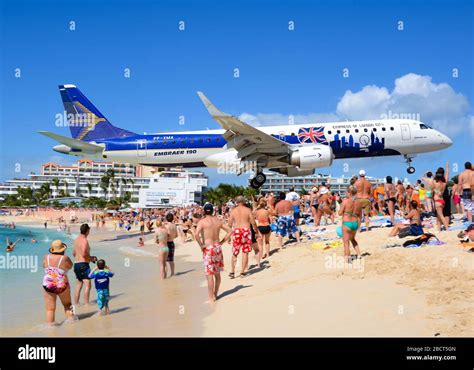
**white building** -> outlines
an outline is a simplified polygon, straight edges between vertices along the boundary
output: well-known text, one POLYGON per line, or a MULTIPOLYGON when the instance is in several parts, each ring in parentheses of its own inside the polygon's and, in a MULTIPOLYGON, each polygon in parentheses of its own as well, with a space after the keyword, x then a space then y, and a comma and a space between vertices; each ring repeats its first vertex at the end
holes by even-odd
POLYGON ((13 179, 0 184, 0 197, 17 194, 17 187, 30 188, 38 191, 44 183, 49 183, 53 198, 59 197, 60 193, 67 193, 71 197, 97 197, 109 200, 116 196, 122 196, 129 192, 132 199, 139 199, 141 190, 150 187, 150 181, 154 183, 152 187, 157 188, 153 180, 156 176, 160 176, 159 184, 163 184, 165 191, 176 191, 178 199, 182 199, 200 202, 202 188, 198 188, 194 179, 199 178, 199 182, 203 187, 207 187, 207 178, 201 172, 166 171, 167 175, 151 167, 93 161, 86 159, 81 159, 73 166, 64 166, 53 163, 42 164, 41 174, 30 173, 28 179, 13 179), (114 179, 107 189, 101 188, 101 179, 110 168, 114 170, 114 179), (191 186, 184 187, 189 189, 187 195, 180 195, 183 188, 182 181, 176 181, 178 174, 189 174, 191 186), (189 195, 194 185, 196 189, 194 198, 189 195), (56 187, 55 183, 56 180, 60 180, 56 187), (170 176, 169 181, 166 176, 170 176))
MULTIPOLYGON (((308 192, 315 186, 319 187, 324 184, 330 184, 331 188, 331 191, 344 195, 347 188, 350 184, 351 177, 332 177, 329 175, 316 174, 308 176, 289 177, 271 172, 265 172, 267 179, 266 183, 261 187, 261 191, 265 193, 270 192, 278 193, 281 192, 288 192, 290 188, 294 187, 297 192, 301 192, 304 188, 308 192)), ((374 184, 385 184, 385 179, 374 178, 367 176, 367 179, 374 184)))
POLYGON ((200 172, 176 171, 163 171, 150 177, 149 187, 140 189, 139 194, 139 203, 133 206, 140 208, 145 208, 169 206, 184 206, 193 203, 201 203, 203 193, 208 184, 208 179, 200 172))

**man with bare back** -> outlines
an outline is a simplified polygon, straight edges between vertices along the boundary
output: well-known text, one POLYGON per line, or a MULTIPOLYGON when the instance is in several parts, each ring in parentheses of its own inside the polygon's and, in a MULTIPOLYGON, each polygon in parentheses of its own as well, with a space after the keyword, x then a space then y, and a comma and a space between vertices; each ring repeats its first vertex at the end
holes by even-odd
MULTIPOLYGON (((359 170, 359 178, 355 181, 354 185, 356 186, 356 199, 360 204, 363 211, 364 219, 365 219, 366 231, 369 231, 370 221, 369 217, 371 210, 371 204, 370 199, 372 190, 372 186, 370 182, 365 178, 366 175, 365 170, 359 170)), ((359 230, 360 232, 361 225, 359 225, 359 230)))
POLYGON ((165 228, 167 229, 168 233, 168 237, 167 244, 169 251, 167 258, 167 262, 169 263, 170 267, 170 277, 174 276, 175 268, 174 258, 175 250, 175 245, 174 240, 178 237, 178 233, 176 225, 174 222, 174 216, 171 212, 166 214, 165 218, 166 218, 165 228))
POLYGON ((230 279, 235 277, 235 266, 237 261, 237 257, 242 249, 242 261, 240 277, 244 277, 247 275, 248 255, 252 249, 252 233, 250 228, 252 227, 258 238, 262 237, 258 229, 251 209, 245 205, 245 200, 243 196, 237 196, 235 199, 236 206, 232 210, 229 217, 229 224, 233 230, 232 237, 233 235, 232 247, 233 245, 232 265, 231 272, 229 275, 230 279))
POLYGON ((462 189, 461 197, 461 201, 465 210, 468 223, 473 221, 472 214, 474 207, 474 201, 473 197, 474 191, 474 173, 471 162, 465 162, 465 169, 459 176, 459 183, 462 189))
POLYGON ((88 224, 82 224, 80 228, 80 235, 75 240, 73 246, 73 255, 75 259, 74 267, 74 271, 77 281, 74 297, 74 304, 80 304, 80 296, 83 285, 85 286, 84 295, 84 303, 88 306, 90 296, 91 282, 89 276, 91 271, 89 266, 90 262, 96 263, 97 259, 96 257, 90 255, 90 247, 87 238, 90 232, 90 228, 88 224))
POLYGON ((230 238, 231 228, 224 223, 224 222, 214 215, 214 210, 212 204, 209 203, 204 206, 204 213, 205 217, 198 222, 195 233, 197 241, 203 253, 203 259, 206 277, 207 277, 209 300, 211 302, 215 302, 217 300, 218 292, 221 281, 220 273, 224 268, 222 248, 222 244, 230 238), (227 232, 223 239, 219 238, 221 229, 227 232))

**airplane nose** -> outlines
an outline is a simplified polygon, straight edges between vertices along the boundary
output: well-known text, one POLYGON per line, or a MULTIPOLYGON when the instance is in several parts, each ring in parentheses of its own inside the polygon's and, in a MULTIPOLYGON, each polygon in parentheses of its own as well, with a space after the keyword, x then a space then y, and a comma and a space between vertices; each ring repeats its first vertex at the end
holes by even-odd
POLYGON ((453 143, 451 139, 445 135, 442 135, 442 139, 441 143, 445 148, 450 147, 453 143))

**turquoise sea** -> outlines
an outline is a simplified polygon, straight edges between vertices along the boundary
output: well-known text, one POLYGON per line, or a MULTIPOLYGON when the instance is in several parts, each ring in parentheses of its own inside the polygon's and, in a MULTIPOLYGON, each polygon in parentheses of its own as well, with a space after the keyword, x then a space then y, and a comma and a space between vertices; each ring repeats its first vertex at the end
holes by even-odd
POLYGON ((51 241, 59 238, 69 246, 66 255, 72 256, 72 240, 74 236, 57 230, 34 227, 18 226, 13 230, 0 225, 0 283, 1 287, 0 300, 0 335, 5 330, 8 334, 8 329, 26 326, 38 323, 38 319, 45 315, 41 288, 43 272, 42 261, 43 257, 48 251, 51 241), (5 252, 7 236, 11 242, 20 239, 14 251, 9 253, 5 252), (32 243, 31 239, 36 239, 38 243, 32 243))

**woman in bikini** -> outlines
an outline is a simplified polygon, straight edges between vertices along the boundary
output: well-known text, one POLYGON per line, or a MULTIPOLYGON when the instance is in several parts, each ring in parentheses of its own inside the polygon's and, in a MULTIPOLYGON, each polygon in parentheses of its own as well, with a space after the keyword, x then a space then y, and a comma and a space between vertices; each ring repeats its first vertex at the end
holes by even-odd
POLYGON ((425 177, 422 178, 426 186, 425 187, 425 200, 426 210, 429 214, 434 212, 433 193, 433 185, 432 172, 427 172, 425 177))
POLYGON ((411 222, 409 226, 403 223, 397 223, 390 233, 388 237, 393 237, 399 234, 400 231, 408 227, 409 227, 412 235, 417 236, 423 234, 423 230, 421 224, 421 217, 420 213, 418 209, 418 205, 417 201, 413 200, 410 203, 410 211, 403 217, 411 222))
POLYGON ((393 181, 391 176, 387 176, 386 179, 386 183, 384 186, 385 197, 387 201, 387 205, 392 225, 395 225, 395 214, 396 194, 397 192, 392 182, 393 181))
MULTIPOLYGON (((320 220, 322 216, 328 217, 329 216, 333 222, 334 216, 332 215, 332 211, 330 206, 331 202, 331 201, 328 188, 323 187, 325 188, 320 189, 320 193, 318 211, 318 220, 320 220)), ((327 220, 326 223, 327 225, 327 220)))
POLYGON ((262 259, 264 259, 270 256, 270 237, 271 233, 270 220, 270 214, 267 208, 267 202, 265 198, 261 198, 258 203, 254 215, 259 230, 263 237, 257 240, 260 254, 262 259), (263 251, 265 248, 265 254, 263 251))
POLYGON ((361 257, 360 249, 356 240, 355 237, 358 230, 361 217, 362 209, 360 202, 356 201, 357 188, 353 185, 350 185, 347 190, 346 198, 342 203, 338 214, 342 216, 342 235, 344 247, 344 254, 345 262, 349 263, 351 262, 350 247, 350 242, 357 253, 357 258, 361 257))
POLYGON ((44 270, 43 285, 46 314, 46 320, 49 325, 53 325, 55 322, 56 300, 58 296, 63 304, 68 323, 76 319, 74 315, 73 308, 71 301, 71 293, 67 273, 73 266, 73 263, 69 257, 64 254, 68 246, 59 240, 54 240, 51 244, 48 255, 43 258, 43 264, 44 270))
POLYGON ((311 192, 310 199, 311 211, 313 218, 314 225, 317 226, 319 222, 318 219, 318 201, 319 203, 318 194, 318 189, 317 187, 313 187, 311 192))
POLYGON ((447 231, 449 227, 448 222, 444 216, 443 211, 444 206, 445 208, 445 200, 443 199, 443 195, 447 186, 446 181, 443 174, 437 173, 434 179, 433 188, 434 199, 435 205, 436 214, 438 222, 437 221, 438 226, 438 230, 441 231, 441 225, 444 225, 445 231, 447 231))
POLYGON ((166 279, 167 275, 166 266, 167 259, 169 252, 169 248, 167 244, 168 238, 168 231, 163 225, 161 220, 157 218, 156 222, 155 241, 159 248, 159 259, 160 265, 161 279, 166 279))

